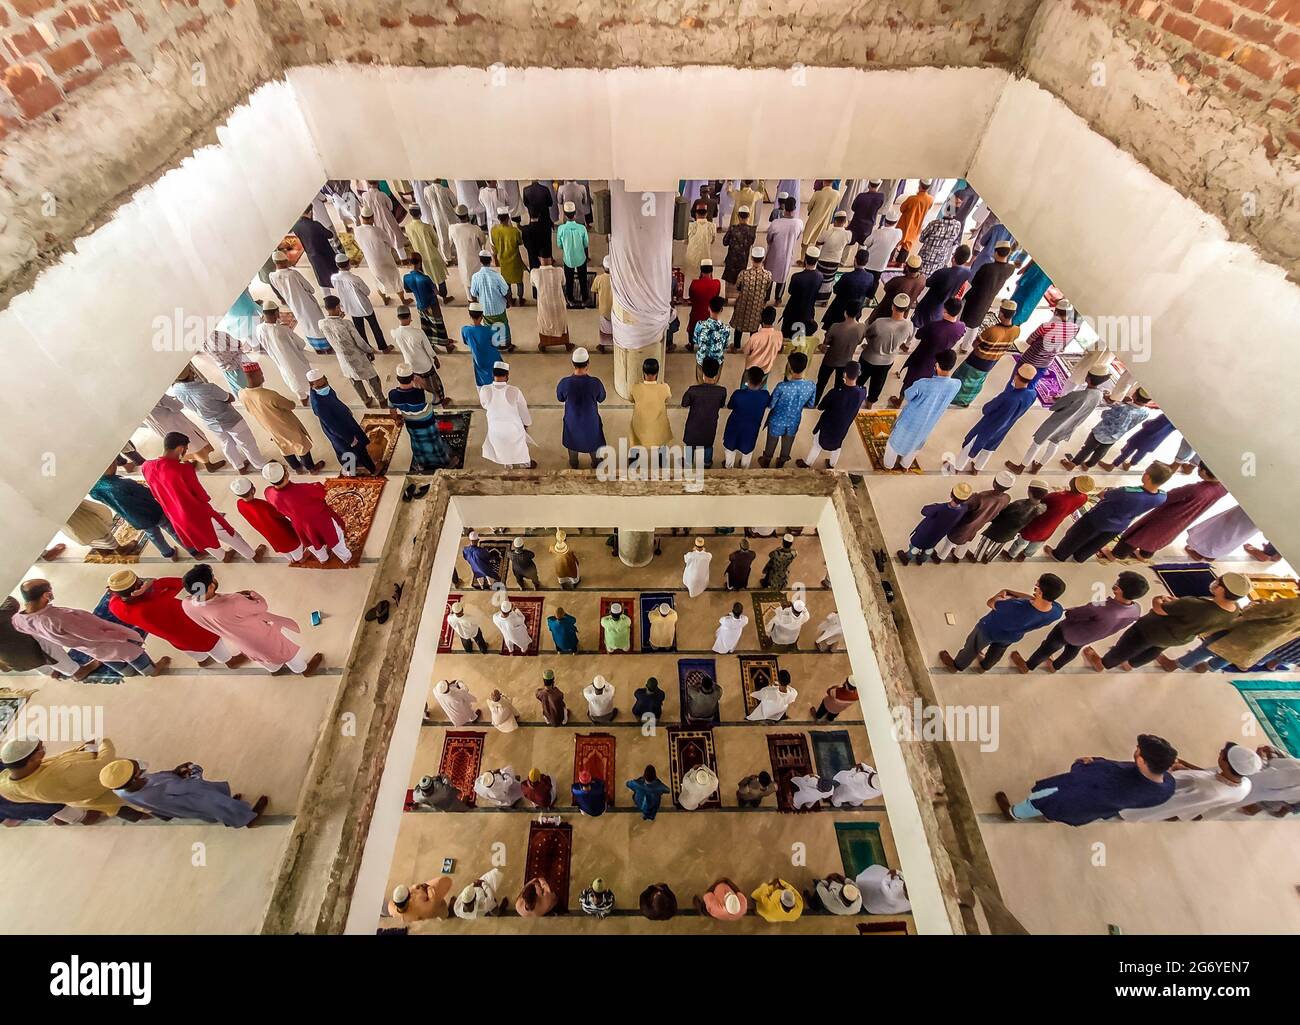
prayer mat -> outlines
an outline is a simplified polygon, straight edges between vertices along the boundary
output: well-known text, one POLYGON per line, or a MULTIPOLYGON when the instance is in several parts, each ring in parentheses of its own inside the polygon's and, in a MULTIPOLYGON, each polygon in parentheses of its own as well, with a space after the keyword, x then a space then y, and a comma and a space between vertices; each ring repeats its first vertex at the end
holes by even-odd
POLYGON ((663 651, 677 651, 676 634, 674 632, 674 642, 669 648, 653 648, 650 643, 650 613, 663 603, 675 608, 675 594, 667 592, 643 592, 640 596, 640 606, 641 612, 640 619, 642 630, 642 652, 663 651))
MULTIPOLYGON (((685 773, 702 764, 706 765, 717 775, 717 767, 714 735, 713 730, 668 726, 670 783, 674 805, 680 807, 679 797, 685 773)), ((700 804, 700 808, 721 808, 720 790, 700 804)))
POLYGON ((778 810, 785 812, 794 812, 793 801, 794 787, 791 782, 792 777, 810 774, 812 767, 807 740, 803 734, 767 734, 767 739, 773 779, 777 786, 776 791, 778 810))
POLYGON ((580 772, 584 769, 590 773, 593 779, 599 778, 605 781, 608 808, 615 805, 616 767, 616 738, 611 734, 603 733, 575 734, 573 781, 577 782, 580 772))
POLYGON ((1247 576, 1252 586, 1249 597, 1252 602, 1261 601, 1270 601, 1288 598, 1300 597, 1300 583, 1295 578, 1276 575, 1252 575, 1247 576))
MULTIPOLYGON (((684 721, 684 711, 687 706, 686 693, 688 683, 694 682, 698 684, 705 676, 717 683, 716 660, 711 658, 678 659, 677 666, 679 677, 680 701, 679 707, 684 721)), ((719 721, 720 715, 716 711, 713 719, 715 723, 719 721)))
POLYGON ((1210 596, 1210 588, 1217 576, 1208 563, 1192 563, 1190 564, 1171 564, 1153 565, 1152 569, 1173 597, 1210 596))
POLYGON ((448 469, 464 468, 471 418, 471 412, 448 412, 437 415, 436 425, 439 435, 449 453, 448 469))
POLYGON ((288 234, 283 237, 280 243, 276 246, 276 250, 287 255, 289 267, 296 267, 304 252, 301 241, 294 234, 288 234))
MULTIPOLYGON (((540 649, 540 630, 544 627, 543 616, 544 599, 539 597, 508 595, 508 599, 512 605, 523 613, 531 643, 523 655, 538 656, 540 649)), ((500 653, 504 655, 508 653, 504 639, 502 639, 500 653)))
POLYGON ((382 476, 387 472, 403 431, 403 421, 400 415, 392 413, 370 413, 363 415, 360 424, 368 439, 367 449, 376 466, 375 476, 382 476))
POLYGON ((537 878, 544 878, 549 884, 557 897, 557 904, 553 914, 567 913, 569 903, 570 873, 572 850, 572 827, 567 824, 543 825, 535 822, 530 824, 524 882, 537 878))
POLYGON ((775 657, 742 655, 737 656, 740 664, 740 675, 746 715, 752 712, 758 703, 753 695, 758 690, 776 683, 779 669, 778 661, 775 657))
POLYGON ((15 692, 6 692, 0 696, 0 737, 6 733, 22 705, 28 700, 28 695, 15 692))
POLYGON ((447 598, 445 611, 441 626, 437 648, 437 652, 441 654, 453 652, 453 646, 458 639, 449 625, 448 620, 453 603, 462 599, 464 595, 457 593, 450 593, 447 598))
POLYGON ((92 549, 85 555, 83 562, 99 564, 128 563, 137 563, 144 548, 147 540, 143 531, 133 528, 118 515, 113 515, 110 532, 122 551, 112 552, 104 552, 92 549))
POLYGON ((472 807, 476 802, 474 788, 481 766, 485 737, 482 731, 446 731, 438 773, 444 775, 455 785, 463 800, 472 807))
MULTIPOLYGON (((897 418, 899 410, 889 409, 860 411, 854 419, 859 435, 873 468, 877 472, 901 472, 896 465, 893 470, 887 470, 884 465, 884 450, 897 418)), ((923 472, 915 461, 909 472, 918 474, 923 472)))
POLYGON ((859 935, 909 935, 906 922, 898 921, 873 921, 859 924, 855 927, 859 935))
POLYGON ((1274 680, 1235 680, 1233 685, 1259 721, 1273 746, 1286 751, 1293 757, 1300 757, 1300 683, 1274 680))
POLYGON ((854 755, 849 732, 845 730, 826 730, 824 731, 812 731, 810 734, 818 775, 831 780, 839 772, 857 765, 854 755))
POLYGON ((363 255, 351 232, 345 231, 336 232, 336 238, 340 246, 348 257, 354 268, 364 265, 363 255))
POLYGON ((872 865, 887 865, 879 824, 874 822, 835 822, 835 834, 846 879, 852 880, 866 868, 872 865))
MULTIPOLYGON (((618 603, 622 605, 623 613, 632 619, 629 629, 629 652, 637 651, 635 630, 637 602, 635 598, 619 596, 602 596, 600 600, 600 613, 599 618, 603 619, 609 613, 611 604, 618 603)), ((598 625, 598 639, 599 651, 603 654, 609 652, 606 647, 603 628, 598 625)))
POLYGON ((751 597, 754 613, 754 622, 761 650, 787 652, 795 650, 794 645, 777 645, 773 643, 767 632, 765 624, 768 617, 783 605, 786 597, 786 591, 751 591, 751 597))
POLYGON ((371 529, 386 482, 383 477, 333 477, 325 480, 326 501, 343 522, 346 544, 352 554, 352 560, 345 564, 331 553, 326 563, 317 563, 313 557, 292 565, 301 568, 322 568, 333 569, 354 567, 360 564, 365 543, 371 529))

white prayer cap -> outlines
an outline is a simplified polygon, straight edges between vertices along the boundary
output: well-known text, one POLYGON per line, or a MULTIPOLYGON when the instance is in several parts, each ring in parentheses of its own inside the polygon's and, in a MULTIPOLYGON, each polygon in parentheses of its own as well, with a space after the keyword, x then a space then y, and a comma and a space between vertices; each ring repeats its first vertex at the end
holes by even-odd
POLYGON ((491 257, 494 255, 491 249, 484 248, 479 251, 479 257, 491 257))
POLYGON ((1014 244, 1009 240, 1003 239, 995 242, 994 247, 995 251, 1008 250, 1012 249, 1014 244))
POLYGON ((324 379, 326 375, 323 371, 317 368, 311 368, 306 375, 306 379, 309 383, 324 379))
POLYGON ((464 610, 463 602, 459 601, 452 602, 451 609, 452 613, 458 615, 463 614, 464 610))
POLYGON ((883 179, 879 178, 872 178, 868 180, 868 186, 874 186, 879 185, 883 183, 883 179))
POLYGON ((478 783, 485 788, 489 787, 493 781, 493 773, 490 771, 484 773, 478 777, 478 783))
POLYGON ((7 741, 0 749, 0 760, 7 765, 21 761, 31 755, 36 749, 40 742, 37 738, 19 738, 7 741))
POLYGON ((606 270, 610 269, 610 256, 605 256, 602 260, 602 267, 606 270))
POLYGON ((781 891, 780 900, 781 905, 787 909, 791 909, 795 906, 796 900, 796 894, 790 889, 784 887, 781 891))
POLYGON ((850 903, 859 899, 861 895, 860 889, 853 883, 847 882, 842 885, 841 894, 846 901, 850 903))
POLYGON ((598 877, 593 880, 591 886, 592 891, 599 893, 605 892, 607 888, 603 879, 598 877))
POLYGON ((608 685, 608 680, 603 675, 597 674, 593 679, 593 685, 598 689, 602 689, 608 685))
POLYGON ((837 210, 833 216, 833 220, 838 220, 847 219, 848 215, 848 212, 843 210, 837 210))
POLYGON ((614 614, 618 614, 623 611, 621 603, 615 602, 610 604, 610 612, 614 614))
POLYGON ((1049 490, 1049 486, 1045 481, 1040 478, 1032 478, 1027 485, 1029 489, 1049 490))
POLYGON ((1010 471, 1005 469, 998 472, 994 478, 994 482, 997 486, 1009 489, 1015 484, 1015 475, 1010 471))
POLYGON ((281 250, 275 250, 272 255, 273 262, 288 262, 289 258, 289 254, 281 250))
POLYGON ((1058 312, 1067 312, 1072 309, 1070 302, 1062 297, 1055 305, 1055 310, 1058 312))
POLYGON ((418 782, 415 789, 426 791, 434 785, 434 778, 425 774, 418 782))
POLYGON ((792 608, 796 614, 802 614, 806 609, 806 604, 801 600, 796 599, 792 603, 792 608))
POLYGON ((914 253, 909 255, 906 261, 906 265, 908 268, 917 269, 921 267, 923 262, 919 254, 914 253))
POLYGON ((576 206, 574 202, 570 201, 566 201, 563 205, 563 210, 567 213, 571 213, 576 211, 576 206))
POLYGON ((792 543, 794 540, 794 536, 790 533, 786 532, 782 537, 782 541, 788 543, 792 543))
POLYGON ((816 258, 820 257, 821 251, 820 247, 813 246, 806 249, 805 256, 808 258, 816 258))
POLYGON ((705 549, 705 540, 701 537, 696 537, 694 544, 695 549, 705 549))
POLYGON ((658 613, 663 616, 667 616, 672 610, 671 606, 665 602, 664 603, 660 603, 657 609, 658 613))
POLYGON ((789 193, 785 191, 779 191, 777 195, 777 200, 784 200, 789 198, 789 193))
POLYGON ((743 214, 748 214, 752 211, 748 205, 742 205, 738 207, 737 212, 743 214))
POLYGON ((586 348, 581 346, 574 349, 571 355, 571 360, 574 364, 585 363, 589 361, 589 353, 586 348))
POLYGON ((395 369, 395 373, 397 377, 409 377, 413 375, 413 371, 409 364, 405 363, 399 363, 395 369))
POLYGON ((524 545, 524 539, 521 537, 516 537, 512 543, 512 548, 522 548, 524 545))
POLYGON ((1231 768, 1239 775, 1245 777, 1253 775, 1261 770, 1263 764, 1259 755, 1249 748, 1234 744, 1227 752, 1227 760, 1231 768))
POLYGON ((455 210, 457 215, 468 215, 469 211, 467 206, 464 204, 458 204, 455 210))
POLYGON ((504 215, 508 215, 510 211, 509 207, 503 206, 497 206, 496 212, 498 216, 504 215))
POLYGON ((360 206, 359 211, 360 216, 365 217, 369 217, 373 216, 372 210, 368 204, 360 206))
POLYGON ((494 372, 508 372, 510 368, 509 364, 503 361, 496 361, 493 365, 494 372))
POLYGON ((901 309, 905 309, 909 307, 911 302, 910 296, 904 292, 900 292, 895 295, 893 302, 894 306, 901 309))
POLYGON ((713 262, 711 258, 705 258, 700 261, 700 268, 713 268, 713 262))
POLYGON ((695 782, 700 785, 709 785, 713 782, 711 771, 705 766, 701 765, 694 770, 695 782))
POLYGON ((468 885, 459 893, 458 901, 463 905, 467 905, 473 903, 477 897, 477 891, 474 885, 468 885))
POLYGON ((483 305, 476 301, 470 303, 467 308, 469 312, 476 312, 483 313, 483 305))
POLYGON ((1017 308, 1017 304, 1014 300, 1008 299, 1002 299, 999 306, 1002 311, 1014 313, 1017 308))
POLYGON ((335 263, 339 265, 350 262, 350 257, 345 253, 340 253, 335 256, 335 263))
POLYGON ((399 905, 403 904, 409 899, 410 895, 409 887, 403 884, 399 884, 392 892, 392 899, 395 904, 399 905))
POLYGON ((863 897, 863 905, 871 914, 895 914, 907 911, 911 907, 906 895, 904 880, 900 875, 892 872, 884 865, 872 865, 863 870, 857 877, 856 882, 863 897))
POLYGON ((501 611, 507 613, 513 610, 513 606, 509 599, 502 601, 500 608, 501 611))
POLYGON ((439 694, 446 694, 449 690, 449 681, 445 679, 438 681, 435 685, 435 691, 439 694))
POLYGON ((284 465, 277 461, 270 461, 262 468, 262 476, 270 483, 274 484, 278 483, 284 479, 286 475, 286 471, 284 465))
POLYGON ((271 300, 264 300, 260 305, 261 310, 265 312, 279 311, 280 307, 277 301, 271 300))
POLYGON ((901 212, 898 206, 894 205, 885 210, 883 216, 886 221, 897 221, 901 215, 901 212))
POLYGON ((750 253, 752 259, 763 259, 766 254, 765 248, 761 246, 752 246, 750 253))
POLYGON ((739 896, 733 891, 729 891, 723 901, 724 908, 727 914, 732 915, 736 915, 740 913, 741 907, 739 896))
POLYGON ((253 492, 254 486, 251 481, 244 477, 240 477, 230 484, 230 489, 236 496, 244 496, 253 492))
POLYGON ((478 541, 480 536, 476 530, 471 530, 467 537, 471 541, 478 541))
POLYGON ((933 184, 933 179, 929 178, 921 178, 919 181, 920 185, 924 187, 928 187, 933 184))

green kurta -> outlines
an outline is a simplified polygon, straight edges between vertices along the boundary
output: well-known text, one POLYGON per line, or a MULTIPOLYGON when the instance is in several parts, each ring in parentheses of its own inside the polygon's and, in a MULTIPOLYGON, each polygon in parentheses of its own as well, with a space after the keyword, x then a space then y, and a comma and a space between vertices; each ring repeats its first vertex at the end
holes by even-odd
POLYGON ((628 650, 630 646, 631 625, 632 621, 631 616, 625 612, 617 619, 610 615, 603 617, 600 622, 604 635, 605 646, 607 650, 628 650))
POLYGON ((1210 650, 1242 669, 1249 668, 1274 649, 1300 635, 1300 598, 1286 598, 1251 605, 1242 611, 1226 634, 1209 645, 1210 650))
POLYGON ((513 225, 498 224, 491 229, 490 237, 500 273, 507 283, 513 286, 523 281, 525 268, 518 249, 522 243, 522 234, 519 228, 513 225))
POLYGON ((405 229, 411 248, 421 256, 422 271, 430 277, 436 285, 441 284, 446 280, 447 272, 446 265, 440 250, 435 227, 409 217, 405 229))

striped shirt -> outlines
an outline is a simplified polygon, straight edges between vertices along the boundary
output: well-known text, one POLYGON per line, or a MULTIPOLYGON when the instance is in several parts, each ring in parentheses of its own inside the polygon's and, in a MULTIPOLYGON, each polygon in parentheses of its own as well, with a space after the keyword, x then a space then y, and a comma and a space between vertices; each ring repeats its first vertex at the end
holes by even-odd
POLYGON ((1063 320, 1054 315, 1050 320, 1041 325, 1028 337, 1023 362, 1039 368, 1048 365, 1055 356, 1063 352, 1068 344, 1078 334, 1079 322, 1063 320))

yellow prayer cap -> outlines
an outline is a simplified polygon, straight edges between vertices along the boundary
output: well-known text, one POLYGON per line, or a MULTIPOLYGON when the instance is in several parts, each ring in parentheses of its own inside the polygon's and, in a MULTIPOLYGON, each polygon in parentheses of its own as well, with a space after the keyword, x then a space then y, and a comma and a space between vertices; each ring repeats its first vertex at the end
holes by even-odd
POLYGON ((107 586, 110 591, 121 593, 134 590, 139 585, 139 578, 135 572, 124 569, 112 573, 108 579, 107 586))
POLYGON ((535 767, 529 770, 528 777, 529 781, 535 784, 540 782, 541 776, 540 770, 535 767))
POLYGON ((122 787, 134 777, 136 770, 135 763, 128 759, 116 759, 105 766, 101 771, 99 777, 100 784, 108 789, 117 789, 122 787))
POLYGON ((1096 489, 1096 484, 1093 478, 1088 475, 1081 475, 1074 478, 1073 483, 1075 490, 1082 494, 1092 494, 1096 489))

